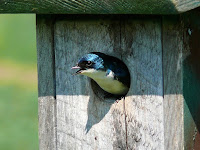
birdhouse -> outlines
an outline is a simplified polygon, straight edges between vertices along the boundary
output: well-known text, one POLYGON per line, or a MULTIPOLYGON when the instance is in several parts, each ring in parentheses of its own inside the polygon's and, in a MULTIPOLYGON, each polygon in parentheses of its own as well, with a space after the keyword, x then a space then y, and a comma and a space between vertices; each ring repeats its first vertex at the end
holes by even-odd
POLYGON ((38 1, 12 1, 4 0, 0 6, 0 12, 31 13, 37 13, 37 39, 38 61, 39 119, 39 130, 40 150, 51 150, 79 150, 83 149, 88 150, 148 150, 152 149, 157 150, 179 150, 188 149, 186 150, 198 149, 200 145, 200 118, 199 116, 200 110, 200 12, 199 8, 200 4, 199 0, 193 1, 189 1, 185 0, 181 1, 170 0, 142 1, 131 0, 125 1, 121 0, 111 1, 102 0, 86 1, 69 0, 57 1, 51 0, 42 2, 38 1), (129 70, 131 78, 130 88, 125 98, 117 102, 113 99, 106 100, 100 88, 91 80, 84 76, 74 76, 71 69, 83 55, 90 52, 101 52, 111 56, 117 57, 125 63, 129 70))

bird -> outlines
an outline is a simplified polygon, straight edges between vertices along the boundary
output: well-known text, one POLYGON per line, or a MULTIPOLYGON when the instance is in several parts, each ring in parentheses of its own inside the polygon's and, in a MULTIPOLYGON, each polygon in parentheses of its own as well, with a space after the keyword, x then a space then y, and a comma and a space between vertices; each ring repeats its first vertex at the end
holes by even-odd
POLYGON ((100 52, 91 52, 87 54, 86 54, 80 58, 76 66, 75 66, 70 69, 78 69, 78 71, 76 71, 75 75, 83 75, 88 77, 94 80, 103 90, 112 95, 119 96, 120 98, 125 97, 125 96, 128 92, 130 87, 130 74, 128 69, 124 62, 117 58, 100 52))

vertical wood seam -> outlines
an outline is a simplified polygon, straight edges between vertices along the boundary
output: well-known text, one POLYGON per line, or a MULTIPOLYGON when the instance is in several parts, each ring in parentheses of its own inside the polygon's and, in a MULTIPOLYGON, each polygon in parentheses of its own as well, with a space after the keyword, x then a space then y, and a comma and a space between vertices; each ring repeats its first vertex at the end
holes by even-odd
POLYGON ((52 47, 53 63, 53 71, 54 87, 54 97, 55 103, 54 107, 55 113, 54 112, 55 120, 55 145, 56 143, 55 148, 56 150, 58 149, 57 146, 57 106, 56 91, 56 74, 55 59, 56 59, 55 56, 55 36, 54 38, 55 34, 54 35, 55 31, 55 26, 56 18, 57 17, 53 16, 51 30, 52 30, 51 34, 52 32, 52 47))
MULTIPOLYGON (((125 98, 124 96, 123 103, 124 115, 125 119, 124 117, 125 121, 124 119, 125 123, 125 135, 126 145, 126 149, 128 150, 128 138, 127 131, 128 133, 127 128, 127 121, 126 116, 127 118, 126 111, 125 107, 126 109, 125 104, 125 98)), ((122 43, 121 45, 122 41, 122 19, 120 18, 122 18, 120 14, 119 20, 120 24, 119 23, 120 29, 120 50, 122 50, 122 43)), ((121 60, 122 58, 122 53, 121 55, 121 60)))
MULTIPOLYGON (((160 20, 161 34, 161 45, 162 51, 161 49, 162 55, 162 92, 163 102, 164 100, 165 91, 164 86, 165 88, 164 83, 164 77, 165 79, 164 72, 164 51, 163 42, 164 44, 163 39, 163 34, 164 36, 163 31, 163 16, 161 16, 160 20)), ((163 132, 164 130, 163 135, 163 140, 164 150, 165 148, 165 131, 164 124, 163 125, 163 130, 164 128, 163 132)), ((163 123, 165 122, 165 118, 164 117, 165 117, 164 108, 164 101, 163 103, 163 123)))
MULTIPOLYGON (((184 149, 182 150, 186 149, 185 144, 186 140, 185 142, 185 128, 184 123, 185 125, 185 118, 184 120, 185 114, 184 115, 185 107, 185 100, 183 90, 183 83, 184 79, 183 81, 184 75, 184 70, 182 70, 181 75, 182 73, 182 78, 181 85, 183 98, 182 105, 183 106, 182 111, 183 113, 182 118, 183 124, 182 129, 182 133, 183 137, 182 138, 183 144, 182 148, 184 149)), ((182 66, 181 67, 183 68, 183 63, 184 59, 183 58, 185 46, 184 47, 185 43, 184 45, 185 40, 184 37, 185 39, 184 33, 185 35, 184 30, 184 23, 181 17, 180 16, 181 24, 180 22, 181 28, 181 32, 182 36, 181 34, 182 38, 181 36, 182 39, 181 40, 183 41, 182 45, 183 43, 182 47, 183 46, 181 50, 181 56, 182 54, 181 58, 182 56, 181 64, 182 66)))
MULTIPOLYGON (((161 41, 162 55, 162 80, 163 90, 162 88, 163 94, 163 100, 164 98, 164 58, 163 53, 164 55, 163 48, 164 50, 163 43, 163 15, 160 20, 161 32, 161 41)), ((163 112, 163 116, 164 118, 164 114, 163 112)))
POLYGON ((52 20, 52 24, 51 28, 52 32, 51 31, 52 35, 52 55, 53 61, 52 59, 53 63, 53 72, 54 86, 54 98, 56 101, 56 73, 55 68, 56 70, 55 65, 55 39, 54 35, 55 27, 55 21, 56 23, 55 17, 54 16, 52 20))
MULTIPOLYGON (((164 86, 165 88, 164 83, 164 51, 163 42, 164 44, 163 39, 163 15, 160 19, 161 33, 161 41, 162 55, 162 92, 163 96, 162 94, 163 100, 164 100, 165 91, 164 86)), ((165 150, 165 132, 164 123, 163 125, 164 131, 163 136, 163 140, 164 148, 165 150)), ((164 117, 165 117, 164 110, 164 103, 163 101, 163 122, 165 122, 165 118, 164 117)))

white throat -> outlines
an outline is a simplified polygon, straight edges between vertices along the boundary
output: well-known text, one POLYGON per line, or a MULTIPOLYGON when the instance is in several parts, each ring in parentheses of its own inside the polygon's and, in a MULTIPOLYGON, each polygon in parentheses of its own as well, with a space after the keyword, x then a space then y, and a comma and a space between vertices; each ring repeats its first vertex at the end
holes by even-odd
POLYGON ((128 91, 128 87, 126 86, 122 83, 117 80, 114 79, 114 72, 110 71, 110 73, 106 75, 106 72, 104 71, 98 71, 94 69, 89 69, 82 71, 81 74, 89 77, 96 81, 99 86, 104 90, 112 94, 121 95, 126 94, 128 91))

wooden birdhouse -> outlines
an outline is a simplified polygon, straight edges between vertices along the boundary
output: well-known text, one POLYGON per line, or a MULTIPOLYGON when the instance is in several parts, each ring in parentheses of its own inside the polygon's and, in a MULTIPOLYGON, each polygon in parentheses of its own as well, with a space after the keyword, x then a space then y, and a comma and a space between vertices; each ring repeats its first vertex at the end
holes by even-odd
POLYGON ((114 1, 100 0, 89 1, 67 0, 32 1, 16 0, 11 1, 5 0, 0 4, 0 12, 7 13, 36 13, 37 21, 38 76, 39 94, 39 137, 41 150, 132 150, 184 150, 197 150, 200 146, 200 119, 199 115, 200 111, 200 10, 196 7, 200 7, 200 1, 196 0, 192 1, 188 0, 177 1, 173 0, 140 1, 134 0, 118 0, 114 1), (131 85, 128 93, 125 98, 116 103, 112 99, 108 101, 104 99, 100 90, 89 78, 82 76, 74 76, 71 67, 75 65, 80 57, 90 52, 101 52, 119 58, 126 64, 129 69, 131 77, 131 85))

